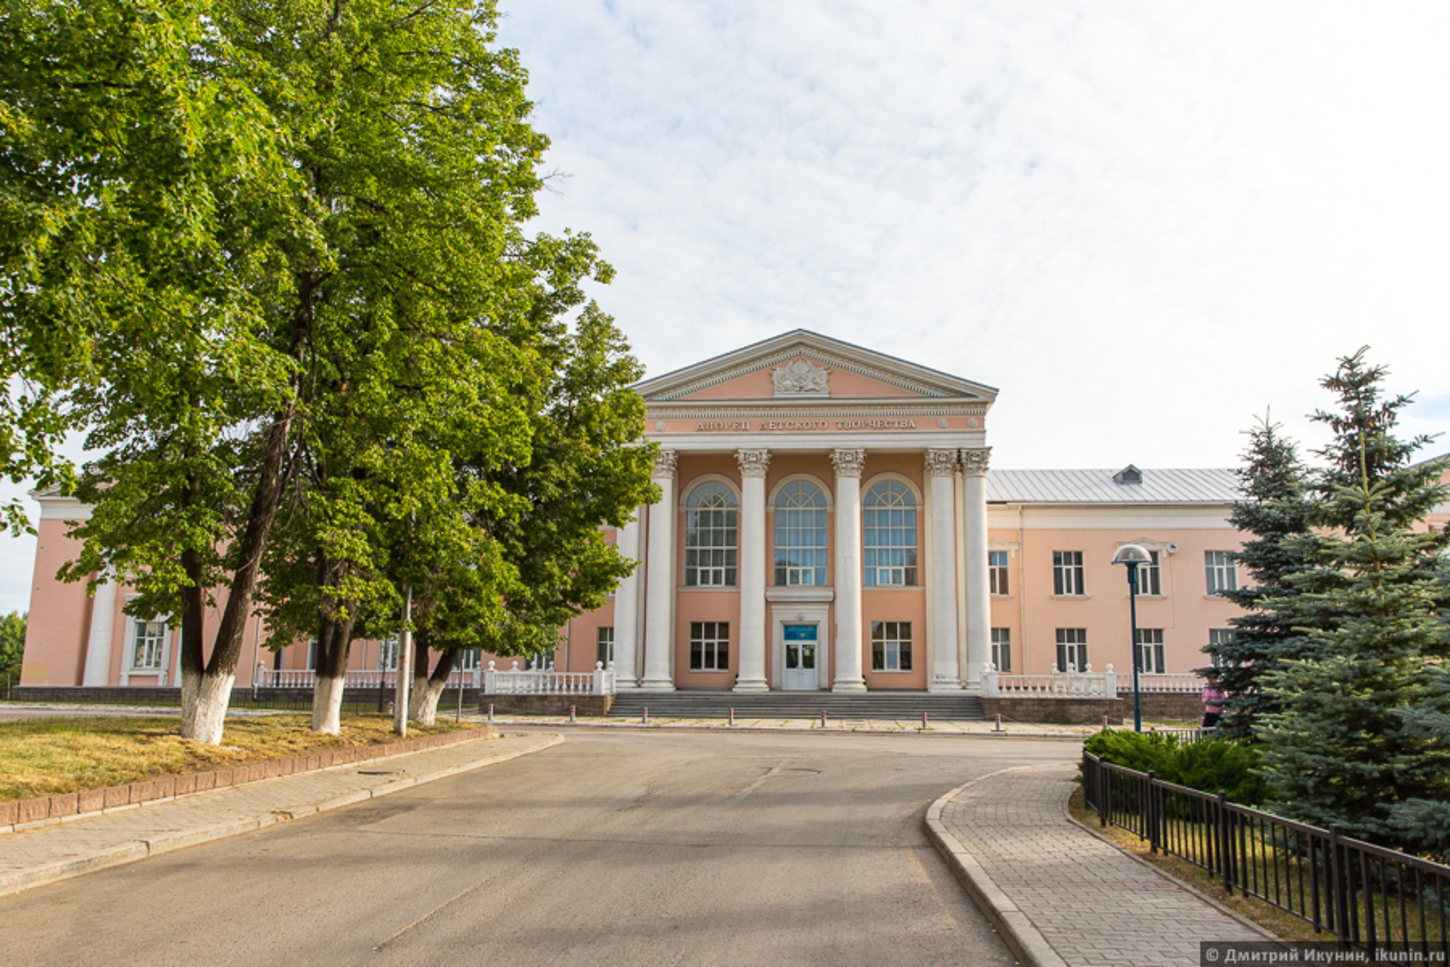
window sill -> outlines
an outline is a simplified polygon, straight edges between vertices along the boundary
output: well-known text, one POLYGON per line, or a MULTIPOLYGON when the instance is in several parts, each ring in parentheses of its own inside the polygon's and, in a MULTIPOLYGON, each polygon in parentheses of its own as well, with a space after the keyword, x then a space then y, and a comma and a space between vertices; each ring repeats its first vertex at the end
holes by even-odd
POLYGON ((1166 600, 1168 596, 1163 594, 1150 594, 1138 593, 1136 596, 1138 600, 1166 600))
POLYGON ((1053 600, 1064 601, 1083 601, 1090 600, 1091 596, 1086 594, 1078 595, 1062 595, 1054 594, 1049 597, 1053 600))
POLYGON ((861 589, 864 592, 880 592, 923 591, 926 589, 921 585, 863 585, 861 589))
POLYGON ((879 669, 871 669, 868 673, 875 675, 908 675, 913 674, 913 670, 909 669, 899 669, 893 670, 879 669))
POLYGON ((1012 600, 1014 596, 1010 594, 1004 594, 992 593, 989 595, 992 600, 1012 600))
POLYGON ((739 586, 697 586, 682 585, 677 587, 677 592, 729 593, 738 593, 740 589, 739 586))
POLYGON ((1210 593, 1204 595, 1204 600, 1217 601, 1223 601, 1227 603, 1228 599, 1223 593, 1210 593))

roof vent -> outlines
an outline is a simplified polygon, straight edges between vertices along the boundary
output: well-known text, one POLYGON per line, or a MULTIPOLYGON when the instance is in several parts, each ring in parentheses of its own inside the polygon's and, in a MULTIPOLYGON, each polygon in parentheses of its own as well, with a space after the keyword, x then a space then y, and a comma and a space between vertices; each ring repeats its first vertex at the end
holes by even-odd
POLYGON ((1113 479, 1118 485, 1133 484, 1142 484, 1142 472, 1131 464, 1114 475, 1113 479))

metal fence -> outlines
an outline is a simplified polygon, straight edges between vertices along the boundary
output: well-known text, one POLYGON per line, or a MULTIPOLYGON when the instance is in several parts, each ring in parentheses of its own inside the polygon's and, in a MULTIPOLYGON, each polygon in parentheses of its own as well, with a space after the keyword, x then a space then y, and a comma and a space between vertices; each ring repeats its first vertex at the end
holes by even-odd
POLYGON ((1184 859, 1220 879, 1228 892, 1257 898, 1312 924, 1316 932, 1332 932, 1343 945, 1370 951, 1433 951, 1450 958, 1450 867, 1341 835, 1338 825, 1325 830, 1229 802, 1224 794, 1210 794, 1158 780, 1151 774, 1120 767, 1084 751, 1083 780, 1086 803, 1098 813, 1102 824, 1121 827, 1150 842, 1150 849, 1184 859))

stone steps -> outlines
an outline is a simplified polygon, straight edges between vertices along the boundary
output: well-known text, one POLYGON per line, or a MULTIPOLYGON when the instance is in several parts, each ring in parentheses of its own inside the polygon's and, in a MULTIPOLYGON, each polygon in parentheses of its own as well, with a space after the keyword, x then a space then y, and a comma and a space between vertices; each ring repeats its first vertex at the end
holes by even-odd
POLYGON ((736 693, 724 691, 678 691, 666 693, 623 692, 617 695, 608 713, 610 717, 639 718, 647 706, 651 717, 674 718, 726 718, 733 707, 736 718, 783 718, 816 719, 824 712, 832 719, 919 720, 923 712, 935 720, 980 720, 985 718, 978 697, 969 695, 946 695, 921 692, 878 692, 862 694, 844 694, 821 691, 807 692, 736 693))

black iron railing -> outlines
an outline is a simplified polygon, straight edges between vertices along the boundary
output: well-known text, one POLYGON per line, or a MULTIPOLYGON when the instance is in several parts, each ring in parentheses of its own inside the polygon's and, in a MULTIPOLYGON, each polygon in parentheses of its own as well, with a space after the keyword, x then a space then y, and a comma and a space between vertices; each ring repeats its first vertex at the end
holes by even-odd
POLYGON ((1315 931, 1333 933, 1343 945, 1375 952, 1383 950, 1417 951, 1450 959, 1450 867, 1341 835, 1338 826, 1325 830, 1229 802, 1223 794, 1211 794, 1158 780, 1152 775, 1118 766, 1084 752, 1083 779, 1086 804, 1097 812, 1102 824, 1121 827, 1148 841, 1152 850, 1179 857, 1219 878, 1227 892, 1256 898, 1312 924, 1315 931))

